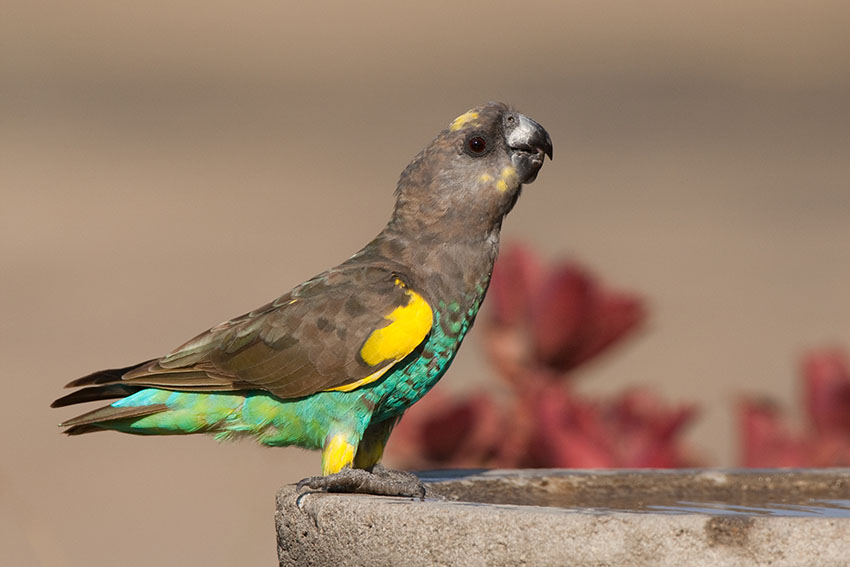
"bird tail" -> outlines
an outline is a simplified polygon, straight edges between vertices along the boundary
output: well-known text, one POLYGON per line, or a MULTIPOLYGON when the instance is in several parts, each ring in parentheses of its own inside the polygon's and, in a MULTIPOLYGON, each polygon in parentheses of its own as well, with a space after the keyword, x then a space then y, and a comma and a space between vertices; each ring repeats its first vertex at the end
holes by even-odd
POLYGON ((122 377, 140 366, 148 366, 153 360, 124 368, 103 370, 72 381, 66 386, 82 388, 54 401, 50 407, 61 407, 99 400, 115 400, 110 405, 98 408, 61 423, 69 436, 104 430, 112 430, 141 435, 168 435, 212 432, 223 438, 246 432, 255 434, 265 429, 274 418, 281 402, 264 396, 253 396, 240 392, 229 392, 173 390, 151 385, 129 384, 122 381, 122 377), (246 398, 258 397, 245 417, 241 411, 246 398))
MULTIPOLYGON (((82 389, 72 392, 53 401, 49 407, 57 408, 94 401, 126 398, 145 388, 117 383, 125 373, 151 361, 143 363, 121 368, 102 370, 72 381, 65 386, 69 388, 84 386, 82 389)), ((167 410, 165 404, 145 405, 121 407, 109 405, 85 413, 60 424, 68 435, 74 435, 110 429, 109 425, 118 422, 147 416, 167 410)))
POLYGON ((60 426, 66 428, 63 432, 69 435, 75 435, 111 429, 110 424, 120 421, 132 420, 162 412, 168 409, 164 403, 144 406, 117 407, 112 405, 102 407, 86 413, 61 423, 60 426))

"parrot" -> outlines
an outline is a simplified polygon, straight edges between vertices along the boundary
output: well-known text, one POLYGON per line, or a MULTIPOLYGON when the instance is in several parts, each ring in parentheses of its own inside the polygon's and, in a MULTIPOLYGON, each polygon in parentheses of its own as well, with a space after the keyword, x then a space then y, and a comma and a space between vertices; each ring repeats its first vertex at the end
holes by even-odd
POLYGON ((424 486, 414 474, 386 469, 380 464, 389 435, 404 412, 439 381, 451 364, 485 297, 497 256, 502 222, 519 198, 523 185, 534 182, 545 158, 554 155, 550 136, 541 125, 502 102, 490 102, 460 114, 406 166, 397 183, 392 217, 376 237, 344 262, 315 276, 263 306, 211 328, 161 357, 125 367, 94 372, 67 384, 76 390, 52 402, 52 408, 103 400, 115 401, 59 424, 69 436, 107 430, 141 435, 210 434, 220 441, 249 437, 266 446, 294 446, 321 451, 321 475, 302 480, 298 487, 331 492, 362 492, 391 495, 424 496, 424 486))

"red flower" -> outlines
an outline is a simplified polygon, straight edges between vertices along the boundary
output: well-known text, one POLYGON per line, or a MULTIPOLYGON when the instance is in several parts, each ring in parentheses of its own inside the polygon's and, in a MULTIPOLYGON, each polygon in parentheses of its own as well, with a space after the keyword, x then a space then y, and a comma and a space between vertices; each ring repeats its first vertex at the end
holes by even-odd
POLYGON ((574 263, 565 262, 546 272, 527 248, 516 246, 507 249, 494 269, 490 293, 492 298, 490 314, 485 323, 490 338, 491 354, 498 367, 510 376, 528 369, 545 369, 557 375, 570 371, 599 354, 637 328, 646 317, 642 301, 635 295, 607 290, 583 268, 574 263))
POLYGON ((503 412, 499 411, 488 397, 481 395, 473 396, 459 401, 444 395, 439 391, 433 391, 416 405, 416 411, 408 411, 396 428, 390 439, 390 448, 395 459, 402 461, 410 468, 424 469, 447 466, 465 468, 493 466, 495 455, 499 448, 499 441, 504 438, 503 412))
POLYGON ((805 359, 803 365, 803 373, 805 382, 806 408, 814 430, 820 436, 835 436, 850 439, 850 365, 846 356, 838 350, 825 350, 809 354, 805 359))
POLYGON ((749 467, 781 467, 850 466, 850 365, 845 354, 837 350, 824 350, 809 354, 804 360, 802 367, 805 396, 806 423, 801 433, 793 433, 780 408, 768 401, 744 400, 739 407, 739 415, 742 443, 742 465, 749 467))
POLYGON ((696 413, 696 409, 692 404, 670 409, 647 391, 630 390, 613 399, 592 401, 572 395, 560 388, 552 387, 538 399, 539 416, 535 437, 538 441, 534 446, 534 466, 568 468, 662 468, 695 466, 696 462, 682 446, 679 437, 696 413))
POLYGON ((792 435, 783 418, 781 410, 769 400, 754 400, 748 399, 741 402, 738 409, 742 448, 741 466, 752 468, 795 467, 803 466, 805 460, 803 440, 792 435))

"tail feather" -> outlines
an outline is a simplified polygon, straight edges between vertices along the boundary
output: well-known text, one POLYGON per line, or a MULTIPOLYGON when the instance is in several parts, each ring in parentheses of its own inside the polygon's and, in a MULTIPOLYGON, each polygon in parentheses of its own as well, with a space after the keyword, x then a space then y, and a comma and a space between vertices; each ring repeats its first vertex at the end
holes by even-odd
POLYGON ((96 409, 71 419, 60 424, 61 427, 67 427, 65 433, 69 435, 73 435, 85 433, 101 429, 98 424, 120 420, 138 418, 162 412, 168 409, 165 404, 155 404, 144 406, 131 406, 123 407, 107 406, 96 409))
MULTIPOLYGON (((72 392, 53 401, 50 405, 55 408, 94 401, 122 398, 133 394, 144 388, 137 386, 131 386, 120 383, 122 376, 129 371, 148 362, 122 368, 110 369, 95 372, 72 381, 65 386, 70 388, 84 386, 82 389, 72 392)), ((60 424, 67 435, 75 435, 108 429, 100 425, 124 419, 142 417, 167 410, 164 404, 153 404, 148 406, 130 407, 119 407, 105 406, 83 414, 60 424)))
POLYGON ((107 431, 107 429, 102 428, 95 425, 87 424, 89 425, 81 425, 70 427, 62 432, 68 435, 72 436, 100 431, 107 431))
POLYGON ((113 399, 125 397, 139 391, 141 387, 128 386, 121 384, 112 384, 104 386, 93 386, 84 388, 73 392, 55 400, 49 406, 54 408, 63 407, 76 404, 109 399, 113 399))
POLYGON ((108 369, 95 372, 69 382, 65 387, 72 388, 82 386, 92 386, 101 385, 119 382, 124 374, 138 367, 152 363, 155 359, 154 359, 122 368, 108 369))
POLYGON ((147 368, 153 361, 149 361, 123 368, 101 370, 72 381, 66 386, 78 389, 53 401, 50 407, 63 407, 87 402, 119 399, 110 405, 98 408, 61 423, 65 434, 76 435, 105 430, 115 430, 128 433, 145 435, 156 434, 184 434, 211 431, 241 406, 245 399, 242 395, 218 392, 219 388, 211 389, 209 377, 201 371, 196 371, 203 375, 203 380, 190 380, 191 376, 181 376, 181 385, 186 386, 189 391, 171 389, 169 384, 153 384, 124 378, 134 370, 147 368))

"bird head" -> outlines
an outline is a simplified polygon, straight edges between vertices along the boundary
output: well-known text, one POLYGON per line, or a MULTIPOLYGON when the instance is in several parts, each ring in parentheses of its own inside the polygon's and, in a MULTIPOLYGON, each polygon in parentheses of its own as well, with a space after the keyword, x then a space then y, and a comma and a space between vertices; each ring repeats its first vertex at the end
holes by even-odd
POLYGON ((480 226, 488 231, 500 226, 502 218, 510 211, 519 196, 522 185, 534 181, 547 154, 551 160, 553 149, 550 137, 541 125, 502 103, 492 102, 467 111, 456 118, 414 159, 401 176, 397 191, 396 220, 421 229, 438 226, 444 231, 452 224, 470 229, 480 226))

